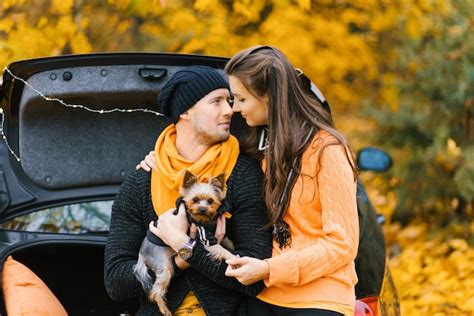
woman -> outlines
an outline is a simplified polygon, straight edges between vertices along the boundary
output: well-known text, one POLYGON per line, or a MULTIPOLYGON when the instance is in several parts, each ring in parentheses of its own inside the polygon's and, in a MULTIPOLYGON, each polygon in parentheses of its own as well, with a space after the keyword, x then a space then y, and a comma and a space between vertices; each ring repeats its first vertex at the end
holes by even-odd
POLYGON ((317 100, 306 92, 298 72, 278 49, 267 46, 258 46, 239 52, 227 63, 226 68, 234 100, 233 111, 240 112, 247 123, 255 130, 241 145, 243 151, 252 152, 255 157, 262 160, 262 166, 265 171, 265 200, 270 219, 268 226, 273 228, 273 249, 271 258, 263 260, 247 257, 229 260, 226 275, 246 285, 263 280, 267 287, 254 299, 250 299, 248 306, 248 315, 354 315, 356 275, 354 261, 357 251, 359 232, 356 199, 356 171, 349 146, 343 136, 334 128, 330 115, 317 100))

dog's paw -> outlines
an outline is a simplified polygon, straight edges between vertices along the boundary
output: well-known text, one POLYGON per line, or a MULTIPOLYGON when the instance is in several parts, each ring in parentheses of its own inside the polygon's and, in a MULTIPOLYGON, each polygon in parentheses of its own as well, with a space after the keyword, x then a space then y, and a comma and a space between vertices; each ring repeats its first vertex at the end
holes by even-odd
POLYGON ((208 252, 209 252, 208 256, 214 261, 219 261, 236 258, 236 256, 234 255, 229 251, 218 244, 215 245, 207 247, 208 252))
POLYGON ((168 308, 165 297, 166 292, 166 288, 154 287, 150 293, 149 295, 149 299, 151 302, 155 302, 158 306, 159 309, 162 314, 168 316, 172 316, 172 314, 168 308))
POLYGON ((219 254, 210 252, 206 255, 212 260, 212 261, 217 262, 221 261, 222 259, 219 254))

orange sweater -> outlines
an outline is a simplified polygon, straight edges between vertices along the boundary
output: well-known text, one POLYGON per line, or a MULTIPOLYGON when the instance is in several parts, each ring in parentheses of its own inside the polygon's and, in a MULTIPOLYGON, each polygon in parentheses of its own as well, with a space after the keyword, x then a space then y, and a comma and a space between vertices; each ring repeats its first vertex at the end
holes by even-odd
POLYGON ((270 277, 264 280, 267 287, 257 297, 264 301, 281 306, 294 307, 322 308, 329 305, 344 306, 351 308, 355 305, 355 285, 357 281, 354 261, 358 247, 359 229, 356 198, 356 184, 352 170, 341 145, 331 145, 320 151, 324 144, 332 143, 337 140, 326 131, 321 131, 316 134, 302 157, 301 173, 296 182, 292 192, 289 207, 284 219, 289 224, 292 240, 291 246, 280 250, 278 243, 274 241, 272 258, 267 259, 270 269, 270 277))

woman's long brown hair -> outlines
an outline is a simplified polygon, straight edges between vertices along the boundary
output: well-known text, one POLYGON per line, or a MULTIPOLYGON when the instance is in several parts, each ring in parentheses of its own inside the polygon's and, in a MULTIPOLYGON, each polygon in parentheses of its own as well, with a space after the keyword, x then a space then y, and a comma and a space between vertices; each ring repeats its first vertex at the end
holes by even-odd
MULTIPOLYGON (((258 46, 249 48, 238 53, 227 63, 225 70, 227 74, 237 77, 247 89, 251 93, 258 98, 268 95, 268 126, 269 132, 268 141, 269 145, 265 154, 266 161, 265 184, 265 201, 270 217, 268 227, 273 225, 278 229, 289 230, 287 225, 282 219, 288 207, 290 198, 282 208, 278 204, 288 179, 289 174, 296 157, 301 157, 307 145, 303 142, 311 131, 326 130, 337 139, 337 143, 332 143, 325 145, 339 144, 343 145, 349 162, 354 172, 354 180, 356 176, 356 168, 353 163, 352 153, 346 140, 334 127, 330 113, 325 110, 320 102, 303 89, 302 84, 298 77, 298 73, 283 53, 274 47, 266 46, 258 46)), ((256 151, 258 140, 258 132, 254 131, 247 142, 242 143, 243 151, 251 144, 254 156, 259 157, 256 151)), ((291 235, 284 243, 280 242, 280 248, 288 245, 291 241, 291 235)), ((301 166, 297 165, 295 172, 299 174, 301 166)))

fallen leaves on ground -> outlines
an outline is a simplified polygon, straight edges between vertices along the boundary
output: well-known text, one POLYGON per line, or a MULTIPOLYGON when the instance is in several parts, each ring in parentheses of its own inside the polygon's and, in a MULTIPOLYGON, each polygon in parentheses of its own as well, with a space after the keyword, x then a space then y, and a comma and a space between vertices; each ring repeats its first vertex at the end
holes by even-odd
POLYGON ((450 237, 446 229, 434 229, 423 223, 413 223, 402 229, 399 224, 388 224, 384 229, 387 245, 390 257, 389 263, 398 291, 402 315, 474 315, 474 247, 464 239, 450 237))

